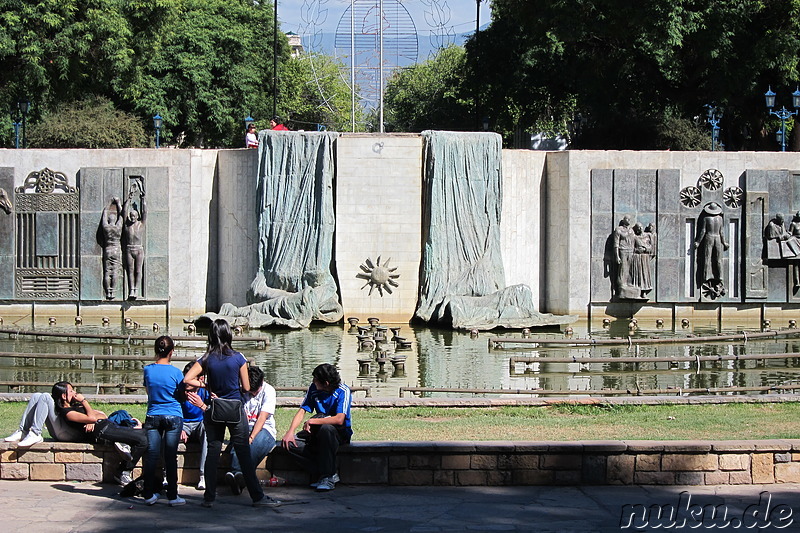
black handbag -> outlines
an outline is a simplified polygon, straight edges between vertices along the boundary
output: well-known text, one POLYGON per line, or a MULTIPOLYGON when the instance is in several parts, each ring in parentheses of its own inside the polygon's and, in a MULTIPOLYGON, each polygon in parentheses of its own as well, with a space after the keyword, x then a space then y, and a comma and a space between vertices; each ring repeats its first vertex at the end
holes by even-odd
POLYGON ((241 419, 242 406, 242 402, 239 400, 220 398, 211 398, 209 418, 214 422, 223 423, 239 423, 241 419))

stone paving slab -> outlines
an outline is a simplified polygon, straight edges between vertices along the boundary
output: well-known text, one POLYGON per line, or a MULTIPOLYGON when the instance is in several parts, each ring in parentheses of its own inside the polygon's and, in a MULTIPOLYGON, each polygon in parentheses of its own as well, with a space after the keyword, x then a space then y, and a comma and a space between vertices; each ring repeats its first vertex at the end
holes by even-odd
POLYGON ((251 508, 247 495, 233 496, 221 488, 216 504, 211 510, 200 507, 202 493, 191 487, 181 487, 181 495, 188 501, 186 506, 171 508, 162 500, 152 507, 145 506, 141 498, 120 499, 117 495, 119 487, 92 483, 0 481, 0 531, 7 533, 116 532, 215 533, 293 531, 419 533, 464 532, 553 532, 608 533, 613 531, 698 530, 800 531, 800 485, 784 484, 779 485, 680 487, 636 486, 607 487, 573 486, 549 487, 362 487, 339 485, 333 492, 320 494, 304 488, 292 487, 266 488, 267 493, 284 501, 285 505, 277 509, 251 508), (727 511, 728 527, 711 527, 711 521, 679 524, 681 514, 674 525, 660 523, 651 513, 631 525, 643 527, 621 527, 626 504, 646 513, 655 506, 663 510, 688 502, 701 513, 704 505, 715 505, 717 512, 727 511), (790 513, 779 521, 777 511, 790 513))

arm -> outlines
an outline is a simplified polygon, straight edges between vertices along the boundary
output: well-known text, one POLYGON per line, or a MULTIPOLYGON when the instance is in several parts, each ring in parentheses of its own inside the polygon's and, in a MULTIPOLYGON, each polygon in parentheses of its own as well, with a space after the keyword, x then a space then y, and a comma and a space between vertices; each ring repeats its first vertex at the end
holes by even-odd
POLYGON ((250 433, 250 441, 251 443, 262 429, 266 420, 272 415, 265 411, 261 411, 250 433))
MULTIPOLYGON (((196 378, 203 372, 203 367, 199 362, 195 362, 195 363, 192 367, 186 374, 183 381, 185 384, 190 385, 194 387, 200 388, 204 387, 203 382, 196 378)), ((187 392, 187 396, 192 393, 187 392)))
POLYGON ((338 414, 331 416, 316 418, 312 418, 305 422, 304 429, 309 430, 311 426, 316 425, 326 425, 330 424, 335 425, 341 425, 345 423, 346 417, 344 413, 338 413, 338 414))
POLYGON ((240 381, 243 392, 250 392, 250 386, 248 368, 248 364, 245 362, 240 368, 240 381))
POLYGON ((296 413, 293 418, 289 428, 282 439, 281 444, 283 448, 288 450, 291 447, 296 447, 295 432, 302 422, 307 412, 304 409, 300 408, 296 413))
POLYGON ((140 214, 140 220, 143 224, 144 223, 146 218, 146 203, 143 189, 142 191, 141 199, 140 214))

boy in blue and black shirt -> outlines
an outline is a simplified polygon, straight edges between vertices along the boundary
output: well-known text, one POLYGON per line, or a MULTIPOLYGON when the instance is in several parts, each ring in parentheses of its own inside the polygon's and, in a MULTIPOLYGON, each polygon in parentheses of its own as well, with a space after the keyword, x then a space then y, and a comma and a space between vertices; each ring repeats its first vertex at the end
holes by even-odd
POLYGON ((339 477, 336 471, 336 454, 340 445, 349 443, 353 434, 350 414, 352 397, 349 387, 341 382, 340 375, 334 366, 329 364, 321 364, 312 371, 312 382, 301 406, 293 418, 290 426, 282 440, 282 446, 299 462, 315 476, 318 481, 310 485, 318 491, 326 491, 334 489, 339 477), (307 413, 315 413, 313 417, 303 422, 307 413), (294 435, 302 423, 303 430, 294 435))

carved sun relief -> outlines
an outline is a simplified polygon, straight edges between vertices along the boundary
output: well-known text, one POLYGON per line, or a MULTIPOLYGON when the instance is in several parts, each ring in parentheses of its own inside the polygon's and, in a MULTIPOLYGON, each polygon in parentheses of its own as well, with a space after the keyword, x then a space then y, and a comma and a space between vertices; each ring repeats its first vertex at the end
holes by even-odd
POLYGON ((365 287, 370 286, 369 295, 373 294, 373 289, 377 288, 381 297, 384 290, 389 294, 393 292, 391 287, 397 287, 399 286, 395 279, 399 278, 399 274, 392 274, 398 267, 390 268, 387 266, 392 258, 387 259, 381 266, 381 258, 379 255, 374 265, 369 257, 360 267, 363 272, 356 275, 356 277, 368 281, 361 287, 362 291, 365 287))

